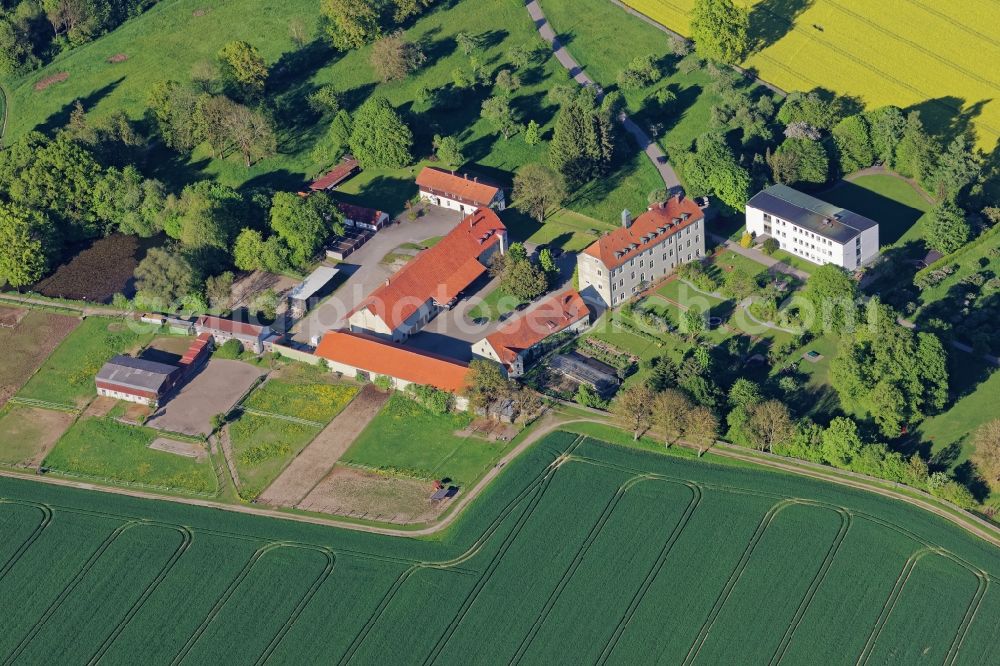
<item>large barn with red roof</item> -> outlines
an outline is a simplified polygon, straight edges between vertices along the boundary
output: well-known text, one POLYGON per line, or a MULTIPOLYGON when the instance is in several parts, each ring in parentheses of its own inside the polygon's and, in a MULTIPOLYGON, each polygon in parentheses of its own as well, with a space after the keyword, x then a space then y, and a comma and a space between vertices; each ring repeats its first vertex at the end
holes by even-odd
POLYGON ((421 199, 433 205, 458 211, 464 214, 480 208, 490 208, 503 211, 506 205, 503 189, 481 181, 478 177, 455 173, 431 167, 425 167, 417 176, 416 181, 421 199))
POLYGON ((481 208, 466 217, 437 244, 423 251, 366 297, 348 317, 350 331, 374 335, 400 343, 420 330, 443 309, 450 308, 470 285, 487 271, 489 261, 495 253, 505 253, 507 244, 506 228, 497 215, 489 208, 481 208))

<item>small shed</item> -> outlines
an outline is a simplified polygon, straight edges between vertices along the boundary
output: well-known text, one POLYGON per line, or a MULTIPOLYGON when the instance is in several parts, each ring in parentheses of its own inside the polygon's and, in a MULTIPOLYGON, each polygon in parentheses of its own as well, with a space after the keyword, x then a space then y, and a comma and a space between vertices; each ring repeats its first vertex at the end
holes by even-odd
POLYGON ((303 316, 315 302, 324 296, 331 282, 338 272, 338 269, 330 266, 321 265, 312 272, 306 279, 291 290, 288 296, 289 306, 295 317, 303 316))
POLYGON ((311 183, 310 190, 315 191, 331 190, 361 170, 358 160, 351 156, 346 156, 341 162, 328 172, 311 183))

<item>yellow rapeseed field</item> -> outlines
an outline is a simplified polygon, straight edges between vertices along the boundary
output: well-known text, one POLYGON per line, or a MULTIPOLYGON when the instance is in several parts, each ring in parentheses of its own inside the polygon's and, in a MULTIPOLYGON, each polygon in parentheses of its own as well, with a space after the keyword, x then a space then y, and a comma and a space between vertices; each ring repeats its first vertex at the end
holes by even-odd
MULTIPOLYGON (((761 77, 786 90, 807 90, 818 86, 861 98, 869 107, 892 103, 901 107, 918 106, 932 129, 960 113, 959 122, 972 122, 979 146, 987 151, 996 148, 1000 137, 1000 3, 987 0, 950 0, 946 5, 930 0, 802 0, 783 3, 799 9, 797 15, 786 14, 795 10, 765 9, 779 3, 750 0, 752 33, 770 35, 762 50, 753 54, 743 65, 757 69, 761 77)), ((679 33, 690 35, 690 10, 695 0, 623 0, 626 4, 679 33)))

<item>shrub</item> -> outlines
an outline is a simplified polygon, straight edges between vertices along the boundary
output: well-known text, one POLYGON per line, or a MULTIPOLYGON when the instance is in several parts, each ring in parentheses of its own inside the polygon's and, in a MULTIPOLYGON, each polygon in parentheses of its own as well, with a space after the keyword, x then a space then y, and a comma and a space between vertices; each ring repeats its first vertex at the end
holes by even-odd
POLYGON ((454 406, 454 398, 452 394, 429 385, 418 385, 412 384, 407 387, 407 392, 420 404, 433 413, 439 415, 450 412, 454 406))
POLYGON ((372 383, 378 388, 383 391, 389 391, 394 387, 394 383, 392 378, 388 376, 383 375, 379 375, 374 379, 372 383))
POLYGON ((243 351, 242 343, 238 340, 234 339, 230 339, 217 348, 213 355, 214 357, 223 359, 238 360, 243 351))
POLYGON ((774 254, 779 248, 779 244, 777 240, 773 238, 767 238, 763 243, 761 249, 766 255, 770 256, 774 254))
POLYGON ((750 248, 753 244, 754 237, 750 232, 746 231, 742 234, 739 242, 740 246, 744 248, 750 248))

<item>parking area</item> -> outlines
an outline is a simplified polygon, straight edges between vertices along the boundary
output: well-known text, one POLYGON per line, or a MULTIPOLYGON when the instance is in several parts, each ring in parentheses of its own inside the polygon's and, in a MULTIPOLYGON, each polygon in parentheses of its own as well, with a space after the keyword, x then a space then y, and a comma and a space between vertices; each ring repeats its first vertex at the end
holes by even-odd
POLYGON ((190 381, 158 408, 147 422, 149 427, 196 436, 208 434, 212 429, 211 420, 214 415, 228 412, 263 373, 260 369, 240 361, 221 359, 213 359, 190 381))

